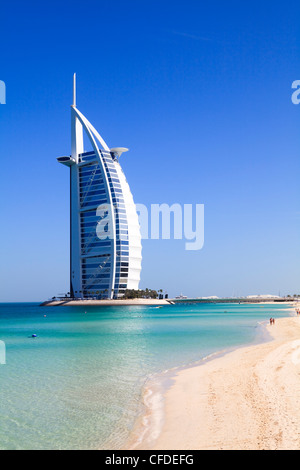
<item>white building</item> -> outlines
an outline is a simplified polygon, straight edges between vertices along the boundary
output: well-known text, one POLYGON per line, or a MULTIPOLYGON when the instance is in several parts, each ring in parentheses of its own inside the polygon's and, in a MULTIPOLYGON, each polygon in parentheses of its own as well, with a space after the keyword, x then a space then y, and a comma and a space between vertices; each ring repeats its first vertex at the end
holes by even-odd
POLYGON ((72 297, 79 298, 95 297, 100 298, 115 298, 122 297, 126 289, 138 289, 139 285, 141 268, 141 236, 137 212, 131 192, 119 162, 120 155, 129 149, 121 148, 109 148, 97 131, 76 107, 76 78, 74 74, 73 104, 71 108, 71 138, 72 144, 71 156, 60 157, 56 160, 70 168, 70 215, 71 221, 70 232, 71 236, 70 245, 70 292, 72 297), (84 147, 83 132, 87 135, 93 150, 85 153, 84 147))

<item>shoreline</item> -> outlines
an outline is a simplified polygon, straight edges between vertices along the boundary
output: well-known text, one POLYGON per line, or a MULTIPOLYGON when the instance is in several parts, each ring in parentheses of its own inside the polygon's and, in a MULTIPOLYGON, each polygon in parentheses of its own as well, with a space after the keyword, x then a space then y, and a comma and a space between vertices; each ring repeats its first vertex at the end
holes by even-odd
POLYGON ((288 300, 277 301, 273 300, 273 301, 265 299, 252 299, 247 301, 246 298, 244 301, 236 300, 219 299, 218 301, 195 301, 192 299, 181 300, 169 298, 170 299, 145 299, 141 298, 129 299, 105 299, 101 300, 91 299, 80 299, 76 300, 66 298, 68 299, 52 300, 48 300, 41 303, 40 306, 46 307, 51 306, 83 306, 87 307, 92 306, 116 306, 149 305, 156 305, 160 306, 167 305, 177 305, 189 303, 202 305, 205 304, 225 304, 232 303, 237 304, 262 305, 289 305, 295 302, 294 301, 288 300))
POLYGON ((57 300, 45 301, 40 305, 44 307, 69 306, 82 306, 86 307, 101 306, 123 306, 146 305, 161 306, 168 305, 172 305, 172 300, 162 299, 129 299, 127 300, 124 299, 120 300, 57 300))
MULTIPOLYGON (((300 319, 295 315, 278 319, 274 326, 267 325, 264 329, 269 338, 259 339, 253 344, 214 353, 195 364, 160 374, 159 381, 153 382, 144 390, 144 398, 145 414, 140 417, 125 449, 136 450, 271 450, 279 449, 286 450, 300 449, 300 319)), ((289 312, 294 313, 297 304, 291 302, 289 312)))

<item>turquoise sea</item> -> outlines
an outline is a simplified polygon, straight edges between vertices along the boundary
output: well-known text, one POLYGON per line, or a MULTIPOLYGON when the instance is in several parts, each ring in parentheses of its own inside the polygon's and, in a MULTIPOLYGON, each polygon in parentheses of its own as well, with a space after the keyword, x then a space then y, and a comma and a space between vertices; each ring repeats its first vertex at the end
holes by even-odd
POLYGON ((0 339, 6 343, 6 365, 0 365, 0 449, 118 449, 126 442, 137 418, 143 412, 142 391, 148 378, 171 368, 190 365, 214 353, 262 340, 262 324, 272 316, 276 318, 289 315, 286 306, 234 304, 171 305, 160 308, 139 306, 129 307, 41 307, 35 303, 0 304, 0 339))

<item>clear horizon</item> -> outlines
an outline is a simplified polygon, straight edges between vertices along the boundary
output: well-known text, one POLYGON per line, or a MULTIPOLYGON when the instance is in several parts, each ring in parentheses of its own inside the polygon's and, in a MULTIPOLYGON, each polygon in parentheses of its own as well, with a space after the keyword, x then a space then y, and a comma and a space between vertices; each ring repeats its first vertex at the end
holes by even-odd
POLYGON ((73 72, 77 73, 77 106, 101 134, 110 147, 123 146, 131 149, 120 160, 136 203, 148 206, 152 204, 205 204, 205 241, 203 249, 195 252, 185 250, 185 240, 143 240, 141 288, 163 289, 172 297, 181 294, 191 297, 239 297, 251 295, 299 295, 299 226, 300 218, 298 180, 299 168, 299 108, 292 103, 292 83, 299 78, 300 27, 298 23, 300 3, 266 2, 201 2, 197 1, 135 2, 60 2, 55 1, 38 6, 35 2, 13 1, 2 6, 3 22, 0 33, 2 48, 0 78, 6 84, 6 104, 0 104, 0 153, 2 164, 1 198, 2 228, 0 238, 1 243, 0 302, 42 301, 69 290, 69 174, 56 161, 57 157, 70 154, 70 112, 73 72), (95 29, 94 18, 100 18, 95 29))

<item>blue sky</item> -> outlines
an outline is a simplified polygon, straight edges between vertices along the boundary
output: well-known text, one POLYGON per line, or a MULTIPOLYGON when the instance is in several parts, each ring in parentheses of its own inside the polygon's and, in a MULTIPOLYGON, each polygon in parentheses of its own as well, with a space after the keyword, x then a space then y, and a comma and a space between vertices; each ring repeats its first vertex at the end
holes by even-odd
POLYGON ((272 294, 299 294, 299 235, 300 217, 299 198, 300 108, 291 103, 292 81, 299 79, 300 5, 295 1, 181 1, 55 1, 49 2, 7 2, 1 6, 1 56, 0 79, 5 81, 7 89, 7 105, 0 105, 0 149, 1 167, 0 201, 1 217, 0 248, 0 301, 39 301, 68 290, 69 264, 69 182, 67 169, 57 164, 56 157, 70 153, 70 105, 72 101, 72 74, 77 72, 77 104, 110 146, 126 146, 131 150, 120 160, 137 203, 205 204, 205 246, 199 252, 185 251, 183 240, 145 240, 143 244, 143 266, 141 287, 162 288, 172 296, 182 292, 189 296, 272 294))

